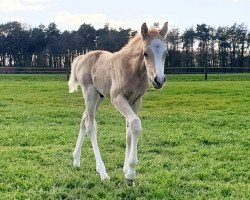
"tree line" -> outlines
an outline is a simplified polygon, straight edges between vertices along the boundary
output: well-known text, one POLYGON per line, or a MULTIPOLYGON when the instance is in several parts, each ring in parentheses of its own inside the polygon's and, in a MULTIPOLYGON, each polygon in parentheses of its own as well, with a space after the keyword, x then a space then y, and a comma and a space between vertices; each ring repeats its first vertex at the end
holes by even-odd
POLYGON ((169 47, 169 60, 168 65, 171 67, 179 66, 180 67, 246 67, 250 67, 250 34, 247 28, 244 24, 235 24, 230 27, 226 26, 221 26, 217 28, 214 28, 206 24, 197 24, 196 28, 192 28, 186 29, 182 34, 178 28, 174 28, 170 30, 166 38, 166 41, 169 47))
MULTIPOLYGON (((82 24, 77 31, 67 31, 61 32, 55 23, 50 23, 48 26, 40 25, 38 27, 32 28, 19 22, 9 22, 4 24, 0 24, 0 67, 4 66, 27 67, 44 67, 63 68, 69 65, 76 56, 96 49, 107 50, 113 52, 117 51, 123 47, 128 41, 132 37, 136 34, 136 31, 121 28, 117 30, 112 28, 107 23, 104 27, 97 30, 90 24, 82 24)), ((231 26, 222 26, 215 28, 206 24, 197 24, 195 28, 191 27, 181 32, 179 28, 172 28, 168 33, 165 39, 169 50, 169 55, 166 63, 166 67, 234 67, 250 67, 250 34, 247 28, 244 24, 235 24, 231 26)))
POLYGON ((55 23, 50 23, 47 27, 42 24, 35 28, 30 28, 19 22, 10 22, 5 24, 0 24, 0 66, 32 67, 49 67, 60 68, 71 62, 77 55, 84 54, 89 51, 98 49, 107 50, 112 52, 117 51, 126 44, 128 40, 135 32, 130 29, 124 29, 120 28, 119 30, 111 29, 107 23, 102 29, 96 30, 91 24, 82 24, 77 31, 67 31, 61 32, 55 23))

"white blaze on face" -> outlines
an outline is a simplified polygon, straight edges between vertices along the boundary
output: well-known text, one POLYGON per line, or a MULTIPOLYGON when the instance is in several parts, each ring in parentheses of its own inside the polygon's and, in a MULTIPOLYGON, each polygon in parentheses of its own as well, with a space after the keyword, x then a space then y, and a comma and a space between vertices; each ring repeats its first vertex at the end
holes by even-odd
POLYGON ((158 38, 154 38, 151 42, 149 46, 149 48, 152 52, 154 56, 155 65, 156 71, 156 76, 160 77, 158 78, 163 78, 164 76, 164 68, 165 56, 167 49, 166 45, 159 39, 158 38))

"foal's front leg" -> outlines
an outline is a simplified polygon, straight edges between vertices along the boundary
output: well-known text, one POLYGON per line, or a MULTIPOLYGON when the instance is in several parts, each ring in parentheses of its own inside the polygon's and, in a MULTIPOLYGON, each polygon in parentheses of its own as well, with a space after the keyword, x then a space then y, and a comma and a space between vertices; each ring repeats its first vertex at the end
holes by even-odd
MULTIPOLYGON (((122 95, 119 95, 112 99, 112 101, 114 105, 121 113, 126 119, 131 132, 131 144, 129 154, 126 162, 125 165, 126 166, 124 171, 125 173, 125 178, 132 184, 135 179, 135 171, 136 165, 138 161, 137 156, 137 146, 139 133, 140 133, 142 129, 141 126, 141 121, 131 107, 128 102, 122 95)), ((127 148, 127 152, 129 150, 128 146, 127 148)))
MULTIPOLYGON (((129 156, 131 147, 131 139, 132 137, 131 128, 128 121, 126 119, 126 144, 125 157, 123 169, 124 174, 126 174, 127 173, 128 161, 129 156)), ((136 99, 138 100, 134 102, 135 103, 131 105, 131 107, 135 114, 138 115, 139 110, 141 103, 141 98, 138 98, 140 99, 136 99)))
POLYGON ((129 124, 129 123, 126 119, 126 143, 125 156, 123 170, 124 174, 128 173, 127 172, 128 159, 129 157, 131 145, 131 130, 129 124))

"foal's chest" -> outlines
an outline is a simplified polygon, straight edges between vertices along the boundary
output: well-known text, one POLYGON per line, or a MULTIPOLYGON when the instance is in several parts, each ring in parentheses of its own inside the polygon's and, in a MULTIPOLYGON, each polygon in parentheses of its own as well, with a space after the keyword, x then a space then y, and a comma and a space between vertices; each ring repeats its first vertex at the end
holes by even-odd
POLYGON ((132 104, 138 99, 144 95, 148 87, 148 82, 140 82, 139 84, 133 85, 129 84, 124 93, 124 94, 126 98, 129 102, 131 104, 132 104))

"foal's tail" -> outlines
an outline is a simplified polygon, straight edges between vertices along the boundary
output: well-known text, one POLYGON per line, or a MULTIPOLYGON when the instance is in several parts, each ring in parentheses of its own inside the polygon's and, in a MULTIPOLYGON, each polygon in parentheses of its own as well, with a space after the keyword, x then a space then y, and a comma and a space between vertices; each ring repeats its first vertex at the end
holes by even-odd
POLYGON ((76 69, 81 57, 82 56, 79 56, 75 58, 71 65, 71 72, 69 82, 68 80, 69 93, 73 93, 73 92, 77 91, 77 88, 79 84, 77 80, 77 78, 76 74, 77 70, 76 69))

